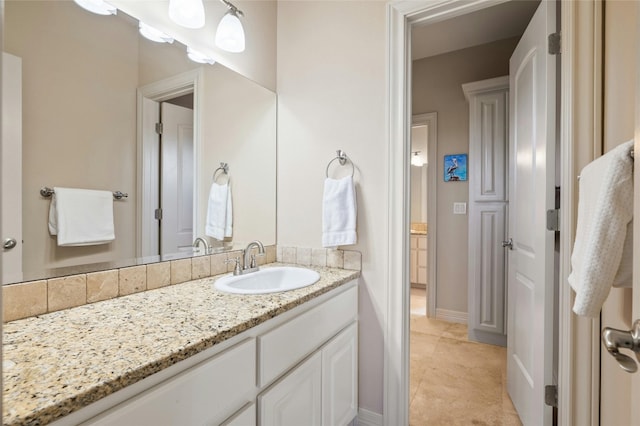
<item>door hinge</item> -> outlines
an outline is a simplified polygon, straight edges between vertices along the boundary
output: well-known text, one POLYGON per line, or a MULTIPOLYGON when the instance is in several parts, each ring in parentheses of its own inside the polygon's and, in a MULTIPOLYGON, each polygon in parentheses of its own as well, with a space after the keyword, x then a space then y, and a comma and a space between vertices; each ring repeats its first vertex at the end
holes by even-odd
POLYGON ((559 33, 553 33, 548 35, 548 53, 552 55, 557 55, 561 53, 561 34, 559 33))
POLYGON ((552 407, 557 407, 558 405, 558 390, 557 385, 549 385, 545 386, 545 404, 552 407))
POLYGON ((560 218, 560 210, 558 209, 553 209, 551 210, 547 210, 547 222, 546 226, 547 230, 552 231, 560 231, 559 216, 560 218))
POLYGON ((156 220, 162 220, 163 214, 163 212, 161 208, 157 208, 159 209, 155 209, 154 214, 156 220))
POLYGON ((157 134, 161 135, 163 132, 163 123, 161 122, 159 122, 155 124, 155 130, 157 134))

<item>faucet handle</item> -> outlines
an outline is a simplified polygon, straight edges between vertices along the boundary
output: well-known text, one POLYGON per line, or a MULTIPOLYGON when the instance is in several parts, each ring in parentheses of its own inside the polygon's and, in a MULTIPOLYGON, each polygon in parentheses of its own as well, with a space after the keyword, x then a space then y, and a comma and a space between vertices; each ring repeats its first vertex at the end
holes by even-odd
POLYGON ((233 272, 234 275, 240 275, 242 274, 242 270, 240 266, 240 259, 241 258, 237 257, 233 259, 228 259, 224 261, 225 264, 235 262, 235 264, 233 272))
POLYGON ((256 268, 256 256, 255 254, 251 254, 251 257, 250 268, 256 268))

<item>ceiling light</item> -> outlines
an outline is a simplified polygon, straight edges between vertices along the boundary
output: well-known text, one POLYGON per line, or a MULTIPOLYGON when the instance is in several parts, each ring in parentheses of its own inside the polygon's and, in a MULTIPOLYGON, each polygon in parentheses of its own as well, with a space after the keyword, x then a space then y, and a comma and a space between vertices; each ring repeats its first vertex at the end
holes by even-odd
POLYGON ((172 21, 181 26, 194 29, 203 27, 205 22, 205 17, 204 6, 202 0, 169 0, 169 16, 172 20, 172 21))
POLYGON ((190 59, 195 62, 200 63, 204 63, 212 65, 215 63, 215 60, 195 50, 190 47, 187 47, 187 52, 189 59, 190 59))
POLYGON ((90 12, 102 15, 116 15, 118 9, 103 0, 74 0, 75 3, 86 10, 90 11, 90 12))
POLYGON ((416 152, 412 152, 411 160, 411 164, 414 166, 416 166, 420 167, 424 165, 426 163, 425 162, 420 155, 419 155, 421 151, 414 151, 416 152))
POLYGON ((243 12, 239 10, 232 4, 225 0, 221 0, 229 9, 220 22, 217 29, 215 40, 216 46, 225 51, 236 53, 243 52, 245 49, 245 34, 239 17, 244 16, 243 12))
POLYGON ((173 43, 174 39, 170 36, 163 32, 151 26, 140 21, 139 24, 139 30, 140 34, 149 40, 156 42, 163 43, 173 43))

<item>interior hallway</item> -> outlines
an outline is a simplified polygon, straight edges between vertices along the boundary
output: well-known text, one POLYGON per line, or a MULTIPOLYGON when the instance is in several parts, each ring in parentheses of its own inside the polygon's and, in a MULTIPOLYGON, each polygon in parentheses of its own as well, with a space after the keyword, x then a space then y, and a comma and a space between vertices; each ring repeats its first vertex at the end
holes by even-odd
POLYGON ((430 319, 426 318, 426 290, 411 288, 410 389, 410 426, 471 425, 503 426, 522 425, 506 390, 506 348, 467 341, 467 325, 430 319))

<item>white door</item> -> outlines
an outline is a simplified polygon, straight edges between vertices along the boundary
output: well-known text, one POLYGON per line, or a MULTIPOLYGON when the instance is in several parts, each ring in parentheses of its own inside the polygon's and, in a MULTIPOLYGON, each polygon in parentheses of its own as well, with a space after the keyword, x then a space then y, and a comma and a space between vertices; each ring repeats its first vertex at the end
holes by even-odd
POLYGON ((3 197, 2 210, 2 221, 1 225, 3 245, 2 260, 2 283, 22 281, 22 133, 22 65, 21 58, 2 52, 2 163, 1 192, 3 197))
POLYGON ((193 192, 194 176, 193 135, 193 110, 164 102, 161 106, 161 118, 163 125, 161 149, 161 206, 162 210, 161 235, 161 254, 170 254, 182 251, 190 251, 194 240, 193 229, 193 192))
POLYGON ((542 1, 510 59, 510 159, 509 171, 510 183, 509 236, 514 241, 508 256, 508 294, 507 385, 509 394, 524 425, 551 424, 552 410, 544 404, 544 386, 552 382, 553 324, 553 253, 554 233, 546 230, 546 210, 554 208, 555 141, 555 57, 547 54, 547 36, 555 31, 555 1, 542 1))

